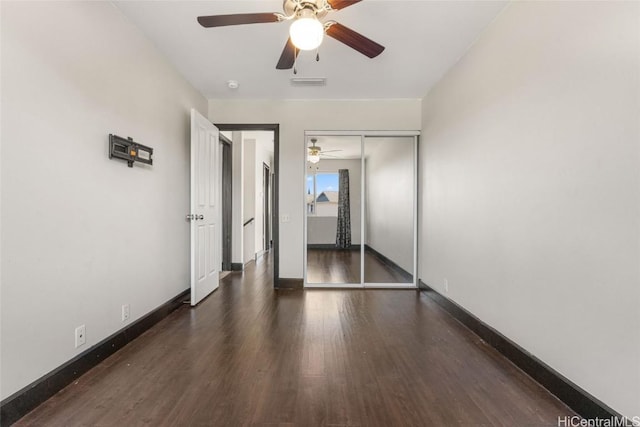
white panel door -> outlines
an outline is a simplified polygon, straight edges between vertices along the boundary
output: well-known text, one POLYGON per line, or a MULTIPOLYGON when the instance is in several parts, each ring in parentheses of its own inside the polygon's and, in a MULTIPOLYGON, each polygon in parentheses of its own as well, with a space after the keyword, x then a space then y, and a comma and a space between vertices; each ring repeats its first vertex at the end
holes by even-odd
POLYGON ((219 275, 221 264, 222 243, 220 226, 221 212, 221 160, 219 142, 219 131, 210 121, 196 111, 191 109, 191 212, 189 216, 191 220, 191 305, 194 306, 217 288, 219 284, 219 275))

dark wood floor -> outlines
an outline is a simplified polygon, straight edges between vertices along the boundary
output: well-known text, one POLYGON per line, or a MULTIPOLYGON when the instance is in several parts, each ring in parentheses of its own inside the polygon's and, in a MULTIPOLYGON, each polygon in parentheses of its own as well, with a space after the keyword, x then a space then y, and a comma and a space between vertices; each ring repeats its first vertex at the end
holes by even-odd
MULTIPOLYGON (((360 258, 361 250, 313 249, 307 248, 307 283, 346 284, 361 284, 361 271, 360 258)), ((398 283, 409 284, 413 282, 412 277, 383 262, 370 251, 365 251, 364 270, 366 283, 398 283)))
POLYGON ((219 289, 193 310, 187 304, 23 418, 17 425, 48 426, 393 426, 556 426, 558 417, 574 413, 446 313, 425 295, 411 290, 335 290, 273 291, 270 281, 269 262, 263 262, 243 273, 232 273, 223 280, 219 289))

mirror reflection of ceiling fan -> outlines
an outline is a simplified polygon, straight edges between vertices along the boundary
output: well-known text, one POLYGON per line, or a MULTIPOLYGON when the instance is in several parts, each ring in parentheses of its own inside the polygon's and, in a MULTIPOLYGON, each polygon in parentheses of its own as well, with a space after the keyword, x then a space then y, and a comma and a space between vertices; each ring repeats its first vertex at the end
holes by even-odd
MULTIPOLYGON (((277 69, 295 69, 295 62, 300 50, 316 50, 322 42, 324 34, 335 39, 370 58, 374 58, 384 51, 384 47, 353 30, 334 21, 320 22, 327 14, 355 4, 362 0, 283 0, 283 6, 284 14, 275 12, 271 13, 252 13, 205 16, 200 16, 196 19, 205 28, 247 24, 292 21, 289 32, 290 36, 276 66, 277 69)), ((318 53, 315 60, 319 60, 318 53)))
POLYGON ((315 164, 319 162, 321 158, 337 158, 336 156, 330 155, 326 153, 343 151, 338 149, 334 150, 328 150, 322 151, 321 147, 316 145, 317 141, 317 138, 310 138, 311 146, 308 147, 308 151, 309 149, 307 160, 311 163, 315 164))

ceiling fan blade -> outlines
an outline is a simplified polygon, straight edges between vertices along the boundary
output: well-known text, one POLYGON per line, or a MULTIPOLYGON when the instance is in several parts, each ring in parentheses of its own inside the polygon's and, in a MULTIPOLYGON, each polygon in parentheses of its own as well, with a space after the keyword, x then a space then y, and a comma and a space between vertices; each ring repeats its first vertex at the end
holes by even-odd
POLYGON ((384 51, 385 47, 375 42, 339 23, 334 23, 327 28, 326 33, 329 36, 343 43, 370 58, 374 58, 384 51))
POLYGON ((344 151, 340 149, 336 149, 334 150, 323 150, 322 153, 326 153, 333 152, 344 151))
POLYGON ((339 10, 355 4, 363 0, 329 0, 328 2, 332 9, 337 10, 339 10))
POLYGON ((250 13, 248 14, 236 14, 224 15, 202 16, 197 18, 198 22, 205 28, 226 26, 261 23, 278 22, 279 19, 276 13, 250 13))
POLYGON ((289 37, 283 50, 279 60, 276 66, 276 69, 290 69, 294 66, 295 60, 300 51, 295 48, 289 37))

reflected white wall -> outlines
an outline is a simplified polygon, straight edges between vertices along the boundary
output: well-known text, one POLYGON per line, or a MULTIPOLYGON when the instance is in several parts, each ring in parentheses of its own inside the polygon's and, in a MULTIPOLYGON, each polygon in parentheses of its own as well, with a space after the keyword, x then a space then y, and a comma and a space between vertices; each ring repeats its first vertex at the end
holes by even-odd
POLYGON ((414 216, 414 137, 399 137, 397 138, 365 138, 364 148, 365 158, 365 227, 366 245, 388 258, 409 273, 413 273, 414 238, 413 234, 414 216))

